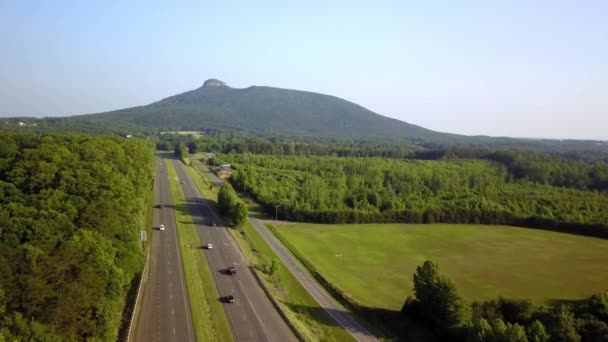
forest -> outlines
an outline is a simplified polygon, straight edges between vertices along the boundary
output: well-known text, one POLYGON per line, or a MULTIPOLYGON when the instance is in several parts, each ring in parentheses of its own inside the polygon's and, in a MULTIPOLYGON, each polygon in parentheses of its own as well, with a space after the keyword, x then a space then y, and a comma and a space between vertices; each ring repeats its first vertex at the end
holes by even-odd
POLYGON ((249 193, 272 215, 277 209, 279 218, 296 221, 330 223, 372 223, 391 222, 414 223, 469 223, 504 224, 543 228, 596 236, 608 237, 608 197, 606 193, 607 166, 601 161, 589 162, 560 159, 555 163, 547 156, 538 160, 521 152, 503 152, 503 156, 496 152, 493 157, 506 156, 512 158, 503 160, 453 158, 433 160, 341 157, 302 155, 285 155, 281 156, 244 153, 218 154, 215 162, 230 163, 236 169, 231 178, 236 191, 249 193))
POLYGON ((47 341, 116 340, 127 291, 132 281, 143 265, 143 253, 139 240, 146 201, 151 192, 154 160, 153 145, 142 140, 69 134, 34 134, 0 133, 0 340, 47 341))

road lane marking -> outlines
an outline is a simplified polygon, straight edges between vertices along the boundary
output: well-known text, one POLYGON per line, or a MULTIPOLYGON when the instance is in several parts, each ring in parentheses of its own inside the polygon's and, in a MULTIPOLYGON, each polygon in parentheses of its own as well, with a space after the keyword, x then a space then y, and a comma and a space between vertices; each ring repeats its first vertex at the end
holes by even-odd
POLYGON ((268 340, 273 340, 270 335, 258 314, 254 306, 246 292, 245 289, 240 280, 238 280, 238 283, 241 288, 244 295, 245 295, 246 299, 250 306, 255 316, 258 321, 259 326, 261 327, 268 340))

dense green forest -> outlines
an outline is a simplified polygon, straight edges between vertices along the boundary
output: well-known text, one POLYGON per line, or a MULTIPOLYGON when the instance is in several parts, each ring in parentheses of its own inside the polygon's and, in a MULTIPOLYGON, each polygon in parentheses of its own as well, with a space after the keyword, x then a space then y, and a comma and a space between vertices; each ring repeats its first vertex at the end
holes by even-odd
POLYGON ((218 161, 231 163, 236 169, 231 179, 236 191, 252 194, 273 215, 277 205, 279 217, 284 219, 328 223, 366 223, 383 222, 432 223, 436 222, 461 223, 511 224, 561 230, 604 237, 608 236, 608 197, 605 191, 606 166, 603 162, 559 161, 554 164, 553 157, 541 158, 539 163, 535 158, 513 152, 515 156, 521 155, 524 161, 497 161, 482 159, 403 160, 380 158, 326 157, 312 156, 281 156, 246 154, 218 154, 218 161), (526 169, 526 163, 537 166, 526 169), (574 172, 580 170, 580 177, 574 172))
POLYGON ((372 157, 418 159, 473 158, 490 157, 495 151, 514 150, 547 154, 560 159, 608 162, 608 142, 573 140, 537 140, 492 138, 482 141, 457 144, 449 144, 431 141, 412 141, 408 140, 396 141, 381 139, 364 139, 326 138, 306 136, 297 137, 280 135, 260 136, 252 136, 247 133, 213 129, 202 130, 205 135, 199 138, 180 134, 161 134, 156 147, 162 150, 172 151, 177 143, 181 142, 187 144, 190 153, 205 152, 269 154, 276 155, 307 155, 353 157, 372 157))
POLYGON ((146 199, 151 190, 154 159, 153 146, 143 140, 63 134, 41 135, 8 133, 0 133, 0 339, 30 341, 53 340, 70 341, 91 339, 108 341, 116 340, 126 293, 135 275, 142 269, 143 257, 139 239, 146 199))

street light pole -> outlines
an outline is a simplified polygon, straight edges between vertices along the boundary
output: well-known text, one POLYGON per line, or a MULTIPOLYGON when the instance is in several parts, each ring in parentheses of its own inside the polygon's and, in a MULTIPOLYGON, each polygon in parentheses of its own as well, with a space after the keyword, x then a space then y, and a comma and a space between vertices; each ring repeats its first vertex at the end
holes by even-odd
POLYGON ((337 258, 337 279, 336 284, 340 283, 339 282, 339 275, 340 263, 341 257, 344 255, 340 254, 335 255, 337 258))

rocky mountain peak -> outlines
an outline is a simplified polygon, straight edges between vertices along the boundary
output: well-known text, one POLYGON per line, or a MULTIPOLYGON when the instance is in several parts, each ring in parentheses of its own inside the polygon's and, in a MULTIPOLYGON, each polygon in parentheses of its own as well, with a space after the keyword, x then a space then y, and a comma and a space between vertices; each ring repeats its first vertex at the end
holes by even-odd
POLYGON ((226 83, 220 80, 211 78, 213 79, 209 79, 204 82, 203 87, 215 87, 226 86, 226 83))

